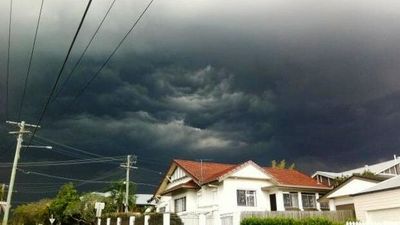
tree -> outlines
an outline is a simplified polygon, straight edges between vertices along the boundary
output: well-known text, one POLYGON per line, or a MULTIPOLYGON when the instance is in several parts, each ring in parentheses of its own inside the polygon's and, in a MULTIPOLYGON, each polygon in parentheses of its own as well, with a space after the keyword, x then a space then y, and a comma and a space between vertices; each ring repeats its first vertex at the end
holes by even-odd
MULTIPOLYGON (((116 212, 124 212, 125 195, 126 191, 126 185, 124 180, 120 180, 122 181, 117 181, 112 183, 109 189, 110 192, 111 190, 111 197, 113 201, 116 206, 116 212)), ((136 194, 136 187, 134 183, 130 181, 129 185, 130 189, 129 190, 128 203, 128 207, 129 209, 133 209, 135 205, 136 201, 135 192, 136 194)))
POLYGON ((333 186, 336 187, 338 187, 340 185, 349 178, 349 176, 345 176, 343 175, 339 177, 336 177, 333 182, 333 186))
POLYGON ((367 178, 373 178, 371 179, 378 178, 380 177, 378 176, 372 172, 368 170, 364 170, 363 173, 360 174, 360 176, 367 178))
POLYGON ((286 159, 285 161, 284 159, 278 162, 276 160, 272 160, 271 162, 271 166, 272 168, 287 169, 294 169, 295 167, 295 163, 293 163, 289 166, 287 167, 286 159))
POLYGON ((105 208, 102 213, 110 213, 115 211, 116 206, 113 202, 112 198, 103 196, 96 194, 88 193, 81 196, 80 201, 76 201, 69 203, 64 212, 64 215, 71 218, 79 223, 88 224, 94 224, 96 217, 95 202, 105 202, 105 208))
POLYGON ((0 201, 3 201, 5 193, 5 184, 0 184, 0 201))
POLYGON ((45 224, 49 224, 49 206, 51 205, 52 201, 51 199, 44 199, 37 202, 26 204, 21 205, 16 208, 13 212, 11 223, 11 224, 16 225, 22 224, 27 225, 45 224))
POLYGON ((77 191, 72 183, 69 183, 62 186, 53 202, 51 204, 49 208, 50 213, 54 215, 55 219, 63 224, 72 224, 73 219, 69 213, 67 216, 66 212, 65 212, 69 205, 79 204, 78 203, 80 202, 79 195, 77 191))

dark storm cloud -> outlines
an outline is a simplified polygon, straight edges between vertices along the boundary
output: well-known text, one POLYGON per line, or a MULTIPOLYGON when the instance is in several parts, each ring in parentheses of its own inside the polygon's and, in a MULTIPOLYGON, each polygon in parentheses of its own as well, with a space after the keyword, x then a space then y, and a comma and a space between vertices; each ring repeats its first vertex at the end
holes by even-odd
MULTIPOLYGON (((305 0, 299 1, 224 1, 157 1, 134 32, 100 75, 77 102, 72 103, 73 96, 98 68, 147 2, 119 0, 79 68, 56 102, 51 105, 40 134, 94 152, 107 155, 121 155, 134 152, 140 156, 156 159, 161 165, 150 165, 156 169, 164 169, 171 158, 211 158, 216 161, 237 162, 251 159, 266 165, 273 159, 285 159, 296 162, 300 169, 310 172, 318 169, 338 170, 390 158, 399 148, 399 106, 400 24, 400 6, 398 1, 328 1, 305 0)), ((44 9, 43 22, 40 30, 24 116, 29 121, 35 121, 53 82, 84 6, 81 1, 59 1, 48 2, 44 9)), ((16 112, 27 62, 34 29, 33 23, 39 2, 25 0, 16 3, 12 44, 11 111, 16 112)), ((102 0, 94 2, 66 71, 66 75, 95 30, 110 2, 102 0)), ((0 38, 1 68, 5 68, 7 33, 7 2, 0 2, 0 38)), ((51 158, 46 154, 25 153, 22 160, 33 160, 51 158)), ((2 148, 15 140, 1 135, 2 148)), ((3 159, 11 160, 12 150, 4 153, 3 159)), ((68 171, 57 170, 63 174, 68 175, 68 171)), ((97 167, 92 171, 105 171, 97 167)), ((5 83, 3 78, 1 84, 2 91, 5 83)))

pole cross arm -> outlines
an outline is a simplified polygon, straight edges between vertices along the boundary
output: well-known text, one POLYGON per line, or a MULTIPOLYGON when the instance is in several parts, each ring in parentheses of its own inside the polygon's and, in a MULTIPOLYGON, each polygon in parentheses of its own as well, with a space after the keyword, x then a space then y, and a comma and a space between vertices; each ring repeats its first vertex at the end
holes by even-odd
POLYGON ((28 124, 23 121, 22 122, 6 121, 7 124, 11 124, 15 125, 22 126, 23 123, 25 125, 23 126, 38 128, 40 128, 40 126, 32 124, 28 124))
POLYGON ((13 131, 9 132, 9 134, 28 134, 32 132, 29 131, 13 131))

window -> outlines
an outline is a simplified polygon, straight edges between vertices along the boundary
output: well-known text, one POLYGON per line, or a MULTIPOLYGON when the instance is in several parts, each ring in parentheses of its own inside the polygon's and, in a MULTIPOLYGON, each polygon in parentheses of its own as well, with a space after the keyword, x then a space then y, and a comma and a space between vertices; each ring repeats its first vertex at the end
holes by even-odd
POLYGON ((166 207, 160 207, 159 209, 159 213, 163 213, 166 212, 166 207))
POLYGON ((250 190, 237 190, 237 202, 238 206, 256 206, 256 191, 250 190))
POLYGON ((181 197, 183 198, 175 199, 174 204, 175 202, 175 213, 186 211, 186 197, 181 197))
POLYGON ((294 192, 292 193, 285 193, 283 194, 284 200, 284 205, 286 209, 289 208, 299 208, 298 195, 298 193, 294 193, 294 192))
POLYGON ((329 202, 321 202, 320 205, 321 210, 325 210, 324 211, 331 209, 329 207, 329 202))
POLYGON ((316 198, 315 194, 311 193, 302 193, 302 200, 303 208, 307 209, 312 208, 316 208, 316 198))

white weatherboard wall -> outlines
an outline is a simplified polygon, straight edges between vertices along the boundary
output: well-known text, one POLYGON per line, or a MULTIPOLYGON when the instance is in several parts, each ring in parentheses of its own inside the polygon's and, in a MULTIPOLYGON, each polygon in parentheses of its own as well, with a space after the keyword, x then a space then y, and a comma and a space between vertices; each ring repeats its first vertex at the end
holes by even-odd
POLYGON ((390 190, 373 193, 356 196, 354 196, 354 200, 355 208, 357 219, 363 222, 375 223, 378 222, 396 222, 400 221, 400 189, 396 189, 394 190, 390 190))
POLYGON ((271 177, 267 175, 263 170, 262 172, 262 168, 259 168, 251 164, 248 164, 241 168, 229 175, 229 177, 239 177, 249 179, 270 179, 271 177))
MULTIPOLYGON (((197 195, 196 191, 192 190, 188 190, 180 194, 174 195, 171 199, 169 204, 170 204, 171 211, 174 212, 174 207, 175 209, 174 203, 175 205, 175 200, 184 197, 186 197, 186 212, 196 212, 197 210, 197 195)), ((183 214, 185 214, 185 212, 181 212, 183 213, 178 213, 178 215, 183 214)))
POLYGON ((269 182, 260 180, 251 180, 241 179, 229 178, 223 181, 223 190, 221 193, 219 201, 220 213, 227 213, 239 211, 262 211, 270 209, 269 202, 269 198, 268 194, 261 189, 263 187, 272 185, 269 182), (242 206, 237 206, 237 190, 251 190, 256 191, 256 207, 242 206))
POLYGON ((220 187, 218 192, 219 212, 220 214, 229 213, 240 211, 261 211, 270 209, 269 201, 269 197, 267 193, 262 190, 262 187, 271 186, 273 184, 269 181, 270 177, 259 168, 251 164, 248 164, 229 175, 229 177, 225 179, 220 187), (241 206, 237 206, 237 190, 252 190, 256 191, 256 207, 241 206))

